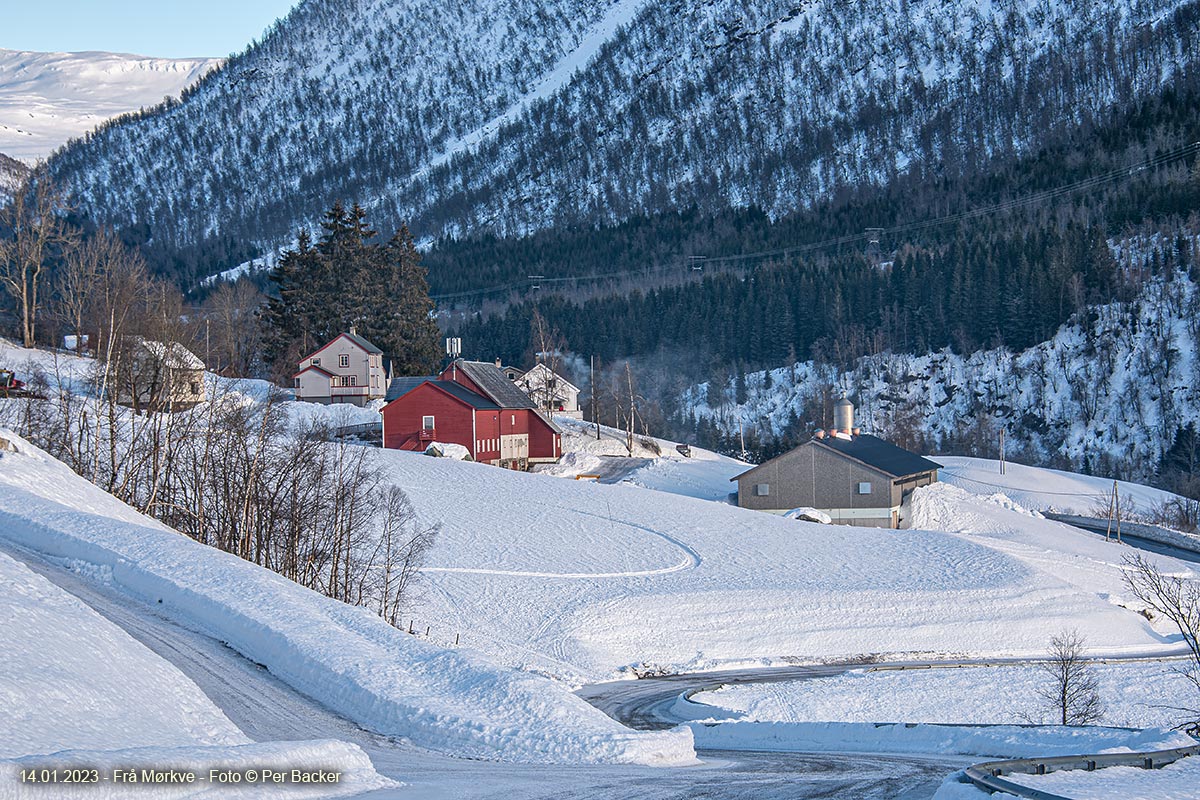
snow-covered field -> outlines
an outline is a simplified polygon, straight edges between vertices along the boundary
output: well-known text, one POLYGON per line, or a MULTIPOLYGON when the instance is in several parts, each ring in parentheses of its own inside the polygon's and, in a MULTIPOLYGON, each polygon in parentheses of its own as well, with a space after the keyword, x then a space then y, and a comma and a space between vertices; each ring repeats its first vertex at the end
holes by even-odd
MULTIPOLYGON (((1001 474, 999 460, 951 456, 935 456, 936 460, 945 466, 938 475, 941 480, 977 494, 1001 493, 1028 509, 1086 516, 1106 516, 1114 483, 1112 479, 1022 465, 1010 461, 1005 464, 1005 472, 1001 474)), ((1118 489, 1122 518, 1128 518, 1132 514, 1145 513, 1178 496, 1169 492, 1132 482, 1118 481, 1118 489)))
POLYGON ((562 439, 564 455, 558 463, 536 467, 538 473, 570 478, 583 475, 617 476, 621 483, 709 500, 725 501, 735 487, 729 482, 732 477, 750 468, 749 464, 696 447, 690 448, 690 456, 684 457, 676 448, 679 443, 653 437, 634 436, 632 457, 626 445, 626 432, 600 425, 600 437, 596 438, 596 428, 593 424, 560 415, 553 418, 563 431, 562 439))
POLYGON ((222 62, 216 59, 167 59, 99 52, 65 53, 43 53, 0 49, 0 152, 30 163, 43 158, 72 138, 81 136, 109 118, 162 102, 165 96, 175 96, 222 62))
MULTIPOLYGON (((833 677, 776 684, 746 684, 729 686, 692 696, 693 702, 715 706, 714 715, 729 711, 735 717, 761 721, 796 722, 890 722, 977 725, 1012 725, 1053 722, 1048 709, 1036 693, 1047 686, 1047 675, 1036 666, 1008 666, 912 670, 858 670, 833 677)), ((1194 688, 1173 668, 1182 666, 1182 662, 1138 662, 1094 665, 1090 668, 1097 679, 1104 707, 1104 725, 1140 728, 1171 728, 1185 719, 1184 713, 1173 709, 1195 705, 1194 688)))
MULTIPOLYGON (((393 482, 407 490, 422 518, 443 523, 443 531, 425 573, 428 589, 415 618, 509 663, 535 668, 577 682, 614 675, 620 668, 643 663, 678 670, 761 663, 915 654, 1041 655, 1050 632, 1077 627, 1097 650, 1109 653, 1160 652, 1176 647, 1170 630, 1156 630, 1136 612, 1123 607, 1122 559, 1130 550, 1031 514, 1003 498, 982 498, 946 484, 919 493, 913 530, 857 529, 787 520, 714 502, 638 488, 499 472, 491 468, 389 451, 375 454, 393 482)), ((1155 558, 1169 570, 1187 568, 1171 559, 1155 558)))
POLYGON ((325 598, 261 567, 187 539, 129 508, 19 438, 6 433, 19 450, 0 456, 0 538, 53 557, 74 562, 124 591, 160 607, 164 614, 216 637, 300 691, 373 731, 404 737, 421 746, 462 756, 520 761, 679 764, 694 759, 689 732, 633 733, 554 683, 541 677, 495 667, 473 654, 436 647, 393 628, 371 612, 325 598))

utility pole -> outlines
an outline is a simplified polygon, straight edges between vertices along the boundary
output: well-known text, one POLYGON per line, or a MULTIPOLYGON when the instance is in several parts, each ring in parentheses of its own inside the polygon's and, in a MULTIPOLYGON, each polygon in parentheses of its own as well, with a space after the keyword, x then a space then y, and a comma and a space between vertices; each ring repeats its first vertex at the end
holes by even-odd
POLYGON ((1114 481, 1114 491, 1113 489, 1116 520, 1116 534, 1117 542, 1121 544, 1121 518, 1118 489, 1118 485, 1116 481, 1114 481))
POLYGON ((593 354, 590 359, 591 367, 591 377, 590 381, 591 387, 591 407, 597 440, 601 439, 600 426, 598 419, 598 413, 595 374, 595 357, 593 354))
POLYGON ((999 433, 1000 472, 1001 476, 1006 473, 1005 452, 1005 430, 1002 426, 999 433))
MULTIPOLYGON (((1106 532, 1106 541, 1110 541, 1112 532, 1114 515, 1114 505, 1117 497, 1118 489, 1118 483, 1114 479, 1113 491, 1110 497, 1110 501, 1108 513, 1108 526, 1106 532)), ((1119 526, 1118 528, 1118 542, 1119 540, 1119 526)))

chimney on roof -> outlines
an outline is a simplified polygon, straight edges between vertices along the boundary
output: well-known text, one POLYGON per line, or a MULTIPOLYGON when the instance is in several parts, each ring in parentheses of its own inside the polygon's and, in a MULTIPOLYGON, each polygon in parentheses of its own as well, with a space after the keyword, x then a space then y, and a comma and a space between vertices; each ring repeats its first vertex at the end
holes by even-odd
POLYGON ((852 435, 854 428, 854 405, 844 396, 835 403, 834 412, 834 426, 835 432, 844 434, 848 436, 852 435))
POLYGON ((349 333, 352 335, 357 335, 357 333, 356 326, 352 324, 349 328, 349 333))
POLYGON ((495 364, 496 368, 500 369, 502 366, 501 358, 497 357, 495 359, 495 364))

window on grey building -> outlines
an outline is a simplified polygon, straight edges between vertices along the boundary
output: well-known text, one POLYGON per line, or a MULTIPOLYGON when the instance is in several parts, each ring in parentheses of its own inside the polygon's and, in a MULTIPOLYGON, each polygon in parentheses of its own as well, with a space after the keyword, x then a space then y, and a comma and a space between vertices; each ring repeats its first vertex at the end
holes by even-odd
POLYGON ((760 483, 755 485, 755 494, 758 496, 769 496, 770 492, 770 488, 769 484, 764 483, 760 483))
POLYGON ((872 493, 872 482, 858 482, 858 495, 868 495, 872 493))
POLYGON ((339 367, 349 367, 349 354, 339 354, 339 367))

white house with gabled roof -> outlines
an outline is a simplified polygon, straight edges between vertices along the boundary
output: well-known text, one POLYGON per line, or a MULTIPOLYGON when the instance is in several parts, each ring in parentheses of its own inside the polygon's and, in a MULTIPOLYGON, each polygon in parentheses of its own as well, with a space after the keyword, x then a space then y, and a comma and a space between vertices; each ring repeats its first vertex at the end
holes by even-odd
POLYGON ((529 371, 511 379, 524 391, 528 394, 540 410, 553 414, 559 414, 577 419, 582 419, 582 413, 579 404, 580 389, 542 362, 538 362, 529 371))
POLYGON ((383 354, 380 349, 356 333, 352 326, 350 331, 339 335, 317 350, 300 360, 298 370, 293 376, 293 387, 297 400, 324 404, 345 403, 362 406, 375 399, 382 399, 386 393, 386 377, 383 364, 383 354))

